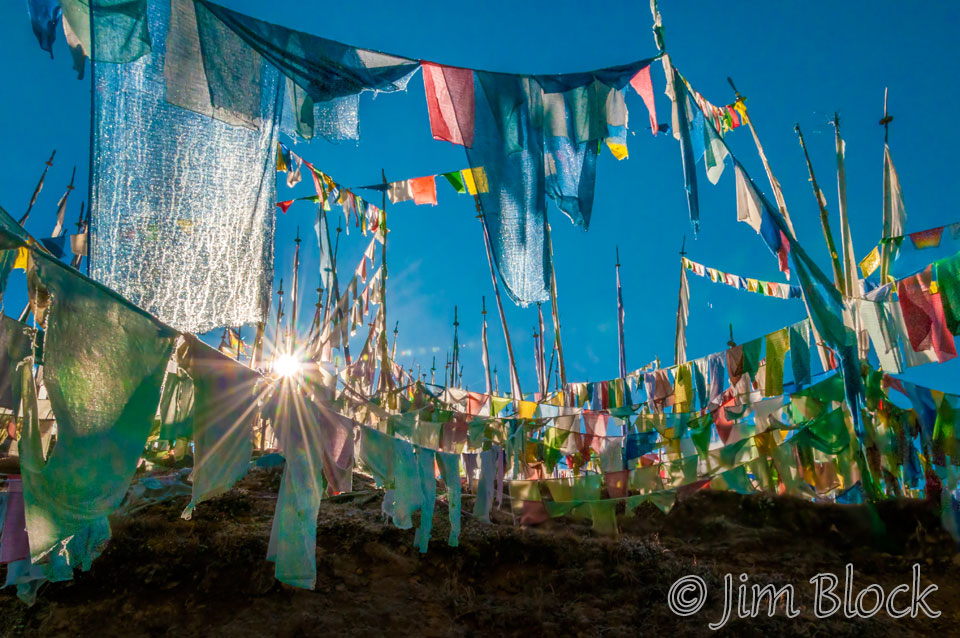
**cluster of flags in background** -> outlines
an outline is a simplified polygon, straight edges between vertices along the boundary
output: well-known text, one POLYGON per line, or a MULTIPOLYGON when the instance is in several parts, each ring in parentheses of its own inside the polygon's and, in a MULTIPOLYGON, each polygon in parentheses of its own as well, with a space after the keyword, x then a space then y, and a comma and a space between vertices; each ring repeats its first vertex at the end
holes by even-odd
POLYGON ((341 186, 328 175, 298 155, 281 143, 278 143, 277 154, 277 172, 287 172, 287 185, 292 187, 301 181, 301 167, 306 166, 316 188, 316 195, 277 202, 277 206, 285 214, 294 201, 305 200, 320 204, 327 211, 332 210, 333 204, 340 204, 346 221, 345 230, 349 235, 350 218, 353 217, 355 227, 359 227, 364 235, 369 231, 376 232, 381 222, 382 209, 356 195, 350 190, 341 186))

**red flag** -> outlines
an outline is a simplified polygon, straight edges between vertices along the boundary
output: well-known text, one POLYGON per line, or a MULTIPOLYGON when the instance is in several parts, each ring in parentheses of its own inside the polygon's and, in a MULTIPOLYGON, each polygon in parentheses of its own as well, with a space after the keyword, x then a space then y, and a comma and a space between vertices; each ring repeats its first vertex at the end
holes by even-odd
POLYGON ((947 327, 940 293, 931 290, 932 278, 930 265, 925 270, 899 282, 897 292, 911 347, 914 351, 919 352, 933 348, 939 362, 944 362, 957 356, 954 338, 947 327))
POLYGON ((474 125, 475 107, 473 70, 443 66, 428 62, 421 62, 428 110, 433 139, 447 141, 468 147, 472 146, 474 135, 474 125))
POLYGON ((295 200, 286 200, 288 201, 277 202, 276 204, 281 210, 285 214, 289 208, 295 200))
POLYGON ((430 176, 410 179, 409 182, 414 201, 416 205, 428 204, 437 205, 436 192, 436 185, 434 176, 430 176))

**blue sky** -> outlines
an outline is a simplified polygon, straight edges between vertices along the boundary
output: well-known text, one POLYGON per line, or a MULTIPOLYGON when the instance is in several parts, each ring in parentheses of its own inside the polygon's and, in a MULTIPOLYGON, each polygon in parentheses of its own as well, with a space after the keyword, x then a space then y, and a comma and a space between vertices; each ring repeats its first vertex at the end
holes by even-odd
MULTIPOLYGON (((714 104, 733 101, 728 75, 744 95, 774 171, 781 182, 799 239, 829 273, 817 209, 793 126, 800 122, 839 238, 832 115, 838 110, 847 147, 848 202, 857 257, 862 258, 880 238, 882 201, 883 91, 889 86, 890 142, 908 204, 908 233, 960 220, 953 198, 954 150, 960 146, 954 111, 957 100, 955 27, 960 21, 960 5, 948 3, 742 3, 662 2, 666 42, 676 67, 714 104)), ((648 119, 640 98, 631 92, 627 97, 634 129, 629 137, 630 158, 619 163, 606 151, 600 159, 592 225, 586 233, 572 226, 554 207, 551 211, 565 355, 569 381, 608 379, 617 376, 615 245, 620 247, 628 370, 644 365, 656 356, 672 364, 679 269, 678 252, 684 235, 690 259, 743 276, 783 282, 774 258, 748 225, 736 222, 733 174, 729 165, 717 187, 701 178, 701 231, 695 240, 687 216, 678 145, 671 135, 653 136, 642 128, 648 119)), ((350 44, 453 65, 509 72, 545 73, 579 71, 618 64, 656 54, 647 2, 489 1, 480 5, 430 1, 414 3, 323 3, 265 3, 252 0, 222 0, 226 6, 257 17, 350 44)), ((483 374, 479 345, 481 295, 487 295, 491 356, 506 387, 506 353, 494 306, 482 235, 472 201, 439 182, 437 207, 402 204, 390 208, 388 322, 400 321, 399 361, 428 368, 435 353, 441 370, 452 341, 453 306, 459 306, 465 385, 482 390, 483 374)), ((35 43, 23 1, 0 2, 0 52, 3 58, 4 153, 0 154, 0 204, 15 216, 22 215, 49 151, 57 149, 56 163, 26 227, 39 237, 50 234, 57 202, 75 164, 79 168, 67 220, 73 221, 86 194, 89 139, 89 80, 77 81, 62 34, 58 33, 53 60, 35 43)), ((464 149, 431 139, 421 77, 417 73, 405 93, 361 98, 359 144, 296 143, 295 150, 347 187, 379 182, 381 167, 390 181, 466 168, 464 149)), ((731 322, 736 340, 743 342, 804 318, 802 301, 763 298, 692 276, 688 355, 692 358, 723 349, 731 322)), ((301 286, 311 293, 318 273, 311 204, 299 203, 278 218, 276 276, 290 282, 296 225, 303 235, 301 286)), ((504 299, 524 390, 534 390, 533 332, 537 310, 517 308, 504 299)), ((769 196, 765 178, 747 129, 737 129, 727 142, 769 196)), ((909 372, 908 377, 947 390, 960 391, 956 362, 909 372)), ((356 264, 367 241, 355 232, 341 238, 340 265, 356 264)), ((659 121, 670 121, 660 64, 652 69, 659 121)), ((292 192, 280 183, 279 200, 310 193, 306 184, 292 192)), ((5 312, 18 314, 24 298, 11 292, 5 312)), ((315 298, 305 297, 301 328, 308 327, 315 298)))

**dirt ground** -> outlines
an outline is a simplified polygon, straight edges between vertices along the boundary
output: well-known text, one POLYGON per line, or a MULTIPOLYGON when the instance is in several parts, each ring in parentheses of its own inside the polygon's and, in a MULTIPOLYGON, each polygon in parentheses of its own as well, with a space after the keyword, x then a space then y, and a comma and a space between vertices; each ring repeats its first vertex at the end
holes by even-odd
MULTIPOLYGON (((364 476, 355 476, 356 494, 327 499, 320 508, 317 546, 318 586, 313 592, 283 586, 273 578, 273 565, 264 560, 280 477, 279 470, 255 469, 229 493, 198 507, 191 522, 178 517, 189 497, 182 497, 112 520, 113 540, 89 573, 78 572, 73 582, 44 585, 33 608, 21 604, 11 587, 0 591, 0 636, 320 636, 479 636, 634 636, 641 635, 832 636, 956 636, 959 630, 960 560, 933 507, 921 501, 887 502, 878 507, 817 505, 793 499, 700 492, 681 502, 667 516, 645 503, 634 518, 622 518, 619 538, 597 537, 586 523, 561 518, 531 529, 514 527, 506 502, 489 526, 464 515, 459 548, 447 547, 446 505, 438 501, 430 552, 420 556, 413 547, 414 530, 398 530, 383 522, 380 512, 381 495, 364 476), (933 582, 940 587, 926 599, 942 616, 894 619, 881 612, 870 619, 848 618, 841 611, 823 620, 813 616, 811 577, 820 572, 838 573, 842 592, 844 564, 855 565, 855 591, 875 581, 887 591, 899 583, 911 583, 911 566, 920 563, 923 588, 933 582), (782 607, 774 617, 738 618, 736 613, 718 633, 706 627, 721 617, 723 576, 747 573, 750 583, 794 584, 800 617, 787 618, 782 607), (689 573, 703 577, 709 592, 706 606, 696 615, 678 618, 665 603, 673 581, 689 573)), ((465 494, 464 513, 472 509, 472 498, 465 494)), ((897 603, 909 606, 907 593, 897 603)))

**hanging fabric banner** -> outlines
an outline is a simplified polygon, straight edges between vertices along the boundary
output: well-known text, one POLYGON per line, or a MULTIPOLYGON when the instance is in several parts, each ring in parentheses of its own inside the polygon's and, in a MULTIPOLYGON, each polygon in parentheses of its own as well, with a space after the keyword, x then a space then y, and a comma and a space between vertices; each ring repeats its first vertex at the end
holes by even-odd
POLYGON ((49 301, 44 352, 44 382, 57 423, 57 444, 49 457, 44 458, 37 432, 25 431, 20 447, 27 526, 32 558, 36 560, 51 552, 59 555, 76 538, 90 542, 83 550, 74 543, 75 554, 67 552, 71 566, 91 560, 91 553, 109 537, 107 518, 123 499, 146 443, 159 403, 162 378, 173 346, 174 332, 117 297, 112 292, 88 280, 38 251, 31 253, 36 275, 49 301))
MULTIPOLYGON (((90 275, 180 331, 199 332, 261 320, 269 301, 273 273, 274 154, 281 88, 276 70, 260 61, 237 37, 227 30, 199 30, 192 0, 175 0, 171 3, 149 2, 147 16, 153 33, 162 33, 146 56, 124 64, 94 63, 94 128, 90 244, 90 275), (212 106, 211 86, 222 86, 228 72, 246 78, 245 99, 234 104, 212 106)), ((93 29, 98 38, 115 27, 116 21, 99 22, 95 12, 93 29)))

